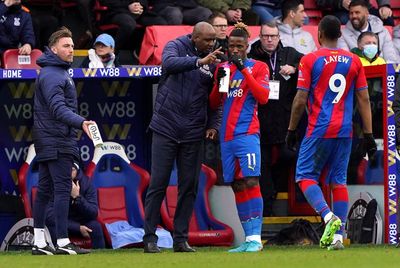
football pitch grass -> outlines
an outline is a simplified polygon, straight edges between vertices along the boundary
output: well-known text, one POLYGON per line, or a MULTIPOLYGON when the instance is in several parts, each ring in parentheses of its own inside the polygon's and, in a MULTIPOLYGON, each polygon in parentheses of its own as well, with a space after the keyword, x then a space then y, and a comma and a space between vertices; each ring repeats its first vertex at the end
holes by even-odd
POLYGON ((400 267, 400 248, 386 245, 378 246, 362 246, 354 245, 340 251, 330 251, 314 246, 266 246, 262 252, 254 253, 228 253, 226 248, 220 248, 198 247, 196 253, 174 253, 170 250, 165 250, 160 254, 144 254, 142 249, 102 250, 96 250, 87 255, 71 256, 33 256, 28 252, 0 252, 0 268, 39 267, 56 267, 65 268, 70 267, 79 268, 94 267, 99 268, 103 267, 110 268, 128 267, 132 268, 151 267, 158 268, 171 267, 175 268, 186 267, 241 267, 246 268, 283 267, 292 267, 297 268, 301 267, 314 268, 324 267, 329 268, 357 268, 374 267, 378 268, 385 267, 400 267))

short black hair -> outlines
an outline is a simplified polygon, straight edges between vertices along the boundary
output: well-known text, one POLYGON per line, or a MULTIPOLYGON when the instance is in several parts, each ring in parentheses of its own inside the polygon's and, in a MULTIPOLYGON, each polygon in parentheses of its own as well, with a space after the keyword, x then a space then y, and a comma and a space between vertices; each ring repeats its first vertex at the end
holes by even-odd
POLYGON ((352 0, 350 4, 349 3, 349 8, 352 7, 356 6, 360 6, 364 7, 368 9, 369 7, 369 1, 363 0, 352 0))
POLYGON ((330 40, 337 40, 341 35, 341 24, 338 18, 334 16, 330 15, 325 15, 321 20, 319 24, 318 29, 323 35, 326 38, 330 40))
POLYGON ((295 11, 298 9, 299 5, 304 5, 304 1, 300 0, 285 0, 282 4, 282 20, 283 20, 289 15, 290 11, 295 11))

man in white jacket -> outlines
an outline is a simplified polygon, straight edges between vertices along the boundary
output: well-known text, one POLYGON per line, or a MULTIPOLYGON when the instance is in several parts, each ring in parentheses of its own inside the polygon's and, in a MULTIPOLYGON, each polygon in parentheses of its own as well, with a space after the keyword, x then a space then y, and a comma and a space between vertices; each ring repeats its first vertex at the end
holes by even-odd
POLYGON ((400 62, 400 58, 398 53, 395 48, 390 34, 388 30, 384 27, 382 21, 378 17, 369 14, 368 7, 367 3, 363 0, 353 0, 349 6, 349 20, 342 31, 342 36, 338 42, 338 47, 346 50, 350 50, 355 47, 357 47, 357 39, 361 32, 369 31, 373 32, 377 34, 379 38, 379 49, 381 53, 380 56, 385 59, 386 63, 396 63, 400 62))
POLYGON ((280 39, 283 45, 295 48, 299 52, 303 54, 307 54, 314 51, 317 49, 312 35, 308 32, 302 29, 302 27, 307 16, 304 8, 303 1, 297 0, 286 0, 282 5, 282 22, 278 22, 278 27, 280 34, 280 39))

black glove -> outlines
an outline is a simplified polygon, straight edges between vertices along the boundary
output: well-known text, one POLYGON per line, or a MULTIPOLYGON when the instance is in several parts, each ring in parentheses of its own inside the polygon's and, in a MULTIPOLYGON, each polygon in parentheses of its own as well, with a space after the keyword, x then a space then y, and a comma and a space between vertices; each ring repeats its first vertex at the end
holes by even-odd
POLYGON ((220 79, 221 79, 226 76, 226 72, 223 67, 219 67, 217 71, 217 80, 219 83, 220 79))
POLYGON ((233 54, 235 55, 232 55, 230 61, 234 64, 235 64, 238 70, 241 71, 245 68, 244 63, 243 65, 243 60, 237 55, 233 54))
POLYGON ((368 154, 368 158, 371 159, 377 150, 377 146, 375 142, 375 140, 372 133, 364 133, 363 148, 364 146, 364 156, 366 152, 368 154))
POLYGON ((296 131, 297 130, 288 130, 285 140, 287 146, 289 150, 294 151, 296 151, 297 136, 296 131))

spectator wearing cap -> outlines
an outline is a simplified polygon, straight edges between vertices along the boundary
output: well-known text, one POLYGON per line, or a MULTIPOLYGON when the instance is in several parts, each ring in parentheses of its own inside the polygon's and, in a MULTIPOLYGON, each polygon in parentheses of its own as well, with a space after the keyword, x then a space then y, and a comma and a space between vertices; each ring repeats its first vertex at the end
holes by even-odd
POLYGON ((104 33, 98 36, 95 41, 93 45, 94 48, 88 50, 88 55, 81 64, 81 68, 108 68, 121 67, 114 53, 115 46, 115 42, 112 36, 104 33))
MULTIPOLYGON (((68 236, 80 236, 91 239, 93 248, 104 248, 105 244, 104 237, 101 225, 97 220, 98 209, 97 196, 96 190, 87 177, 80 170, 79 162, 75 161, 71 171, 72 186, 71 190, 69 211, 68 218, 68 236)), ((50 202, 47 211, 46 225, 49 230, 53 243, 56 243, 55 217, 54 216, 54 202, 50 202)))
POLYGON ((19 54, 24 55, 29 55, 35 45, 35 37, 32 23, 32 19, 27 9, 22 7, 21 0, 5 0, 0 2, 0 54, 2 54, 5 50, 19 48, 19 54))

